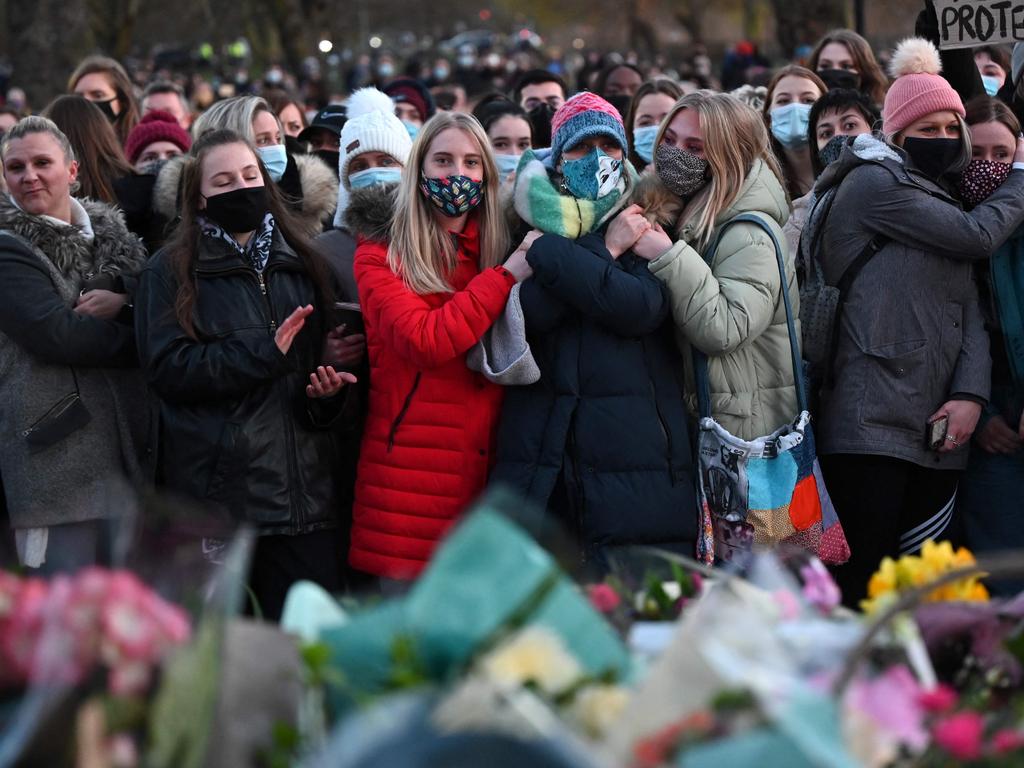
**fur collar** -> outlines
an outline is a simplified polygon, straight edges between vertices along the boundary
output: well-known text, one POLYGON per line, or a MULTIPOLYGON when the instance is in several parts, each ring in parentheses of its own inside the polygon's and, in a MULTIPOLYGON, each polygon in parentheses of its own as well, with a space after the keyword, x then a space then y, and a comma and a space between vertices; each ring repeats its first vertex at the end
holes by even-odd
POLYGON ((375 241, 386 241, 390 239, 390 232, 394 214, 397 184, 377 185, 350 191, 348 205, 343 216, 344 226, 352 235, 375 241))
POLYGON ((62 293, 73 294, 87 277, 101 274, 118 275, 133 275, 141 271, 147 257, 143 243, 126 228, 121 211, 101 202, 86 199, 78 200, 90 220, 94 236, 91 242, 85 238, 77 227, 45 217, 31 215, 19 209, 6 194, 0 197, 0 228, 16 235, 31 245, 35 253, 47 266, 54 278, 60 278, 62 293))
MULTIPOLYGON (((331 219, 337 206, 338 182, 333 172, 320 158, 310 155, 293 155, 299 175, 302 192, 301 208, 295 213, 303 230, 310 238, 323 231, 323 222, 331 219)), ((186 156, 182 155, 171 159, 160 170, 153 190, 153 208, 170 222, 178 219, 179 185, 186 156)))

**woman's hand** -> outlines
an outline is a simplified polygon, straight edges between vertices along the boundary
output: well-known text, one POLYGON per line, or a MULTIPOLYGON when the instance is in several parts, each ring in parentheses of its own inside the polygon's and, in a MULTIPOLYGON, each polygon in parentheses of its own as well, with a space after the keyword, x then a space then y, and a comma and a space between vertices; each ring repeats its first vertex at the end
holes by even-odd
POLYGON ((626 208, 618 214, 608 227, 605 237, 605 244, 613 259, 617 259, 624 253, 634 247, 641 236, 651 228, 650 222, 642 215, 643 209, 638 205, 634 204, 626 208))
POLYGON ((287 354, 295 337, 304 325, 306 319, 314 310, 312 305, 307 305, 304 307, 297 307, 279 327, 275 334, 275 343, 282 354, 287 354))
POLYGON ((986 452, 992 454, 1012 454, 1020 450, 1024 443, 1018 433, 1011 429, 1004 419, 999 415, 990 417, 974 438, 976 445, 986 452))
POLYGON ((319 366, 315 372, 309 375, 311 383, 306 387, 307 398, 328 398, 337 394, 347 384, 353 384, 358 381, 353 374, 345 372, 339 373, 331 366, 319 366))
POLYGON ((657 222, 650 229, 641 236, 633 246, 634 253, 649 262, 658 258, 672 247, 673 243, 671 238, 657 222))
POLYGON ((967 445, 980 417, 982 406, 975 402, 963 400, 950 400, 928 419, 930 423, 948 415, 949 420, 945 442, 936 450, 941 453, 949 453, 967 445))
POLYGON ((503 266, 506 269, 515 277, 519 284, 533 275, 533 271, 526 258, 526 251, 520 247, 506 260, 503 266))
POLYGON ((101 289, 95 289, 86 292, 79 297, 73 310, 80 314, 106 320, 113 320, 127 303, 127 295, 101 289))
POLYGON ((531 229, 524 237, 517 249, 526 252, 528 252, 533 243, 538 239, 544 235, 544 233, 537 229, 531 229))
POLYGON ((366 352, 365 334, 345 334, 346 326, 343 324, 329 331, 324 344, 323 359, 325 363, 336 363, 345 367, 353 367, 359 365, 362 361, 366 352))

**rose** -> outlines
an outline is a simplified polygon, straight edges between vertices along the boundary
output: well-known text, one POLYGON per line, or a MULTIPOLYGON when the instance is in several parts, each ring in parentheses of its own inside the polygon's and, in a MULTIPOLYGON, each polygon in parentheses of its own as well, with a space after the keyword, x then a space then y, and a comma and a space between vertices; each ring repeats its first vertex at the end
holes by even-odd
POLYGON ((621 599, 617 592, 610 585, 602 583, 588 586, 587 591, 588 597, 591 603, 596 610, 602 613, 609 613, 615 610, 621 604, 621 599))
POLYGON ((937 723, 933 730, 933 738, 936 743, 957 760, 973 760, 981 756, 984 727, 983 717, 976 712, 962 712, 945 718, 937 723))

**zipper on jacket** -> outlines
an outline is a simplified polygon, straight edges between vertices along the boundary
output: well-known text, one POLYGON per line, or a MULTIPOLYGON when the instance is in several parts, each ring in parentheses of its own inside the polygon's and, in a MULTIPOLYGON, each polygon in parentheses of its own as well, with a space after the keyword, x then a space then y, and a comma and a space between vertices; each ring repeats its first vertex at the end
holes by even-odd
POLYGON ((387 444, 387 451, 390 452, 393 447, 397 431, 405 416, 411 404, 412 399, 420 383, 422 372, 417 372, 412 386, 406 397, 400 410, 392 424, 389 432, 387 444))
POLYGON ((277 328, 277 325, 273 315, 273 310, 263 272, 256 272, 260 290, 266 304, 270 321, 269 325, 271 332, 275 332, 277 328))

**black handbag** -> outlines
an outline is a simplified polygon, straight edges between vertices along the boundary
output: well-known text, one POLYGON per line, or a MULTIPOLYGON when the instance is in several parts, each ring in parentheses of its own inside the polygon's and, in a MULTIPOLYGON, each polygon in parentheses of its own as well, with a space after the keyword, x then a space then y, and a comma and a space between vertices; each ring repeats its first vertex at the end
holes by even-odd
POLYGON ((37 453, 59 442, 88 424, 91 419, 91 415, 81 398, 77 378, 73 368, 70 368, 75 385, 75 391, 65 396, 53 406, 33 424, 21 433, 29 447, 30 453, 37 453))

